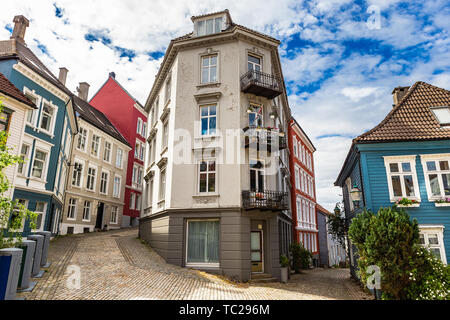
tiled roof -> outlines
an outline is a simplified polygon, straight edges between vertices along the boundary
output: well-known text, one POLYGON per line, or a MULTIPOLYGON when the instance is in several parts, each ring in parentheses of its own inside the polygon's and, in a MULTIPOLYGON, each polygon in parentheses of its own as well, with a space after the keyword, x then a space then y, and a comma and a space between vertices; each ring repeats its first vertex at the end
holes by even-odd
POLYGON ((73 96, 74 106, 75 111, 78 112, 79 116, 84 120, 116 139, 128 146, 130 146, 126 139, 122 135, 114 126, 104 114, 92 106, 87 102, 77 96, 73 96))
POLYGON ((0 93, 2 93, 15 99, 36 109, 37 108, 35 104, 24 94, 16 87, 1 73, 0 74, 0 93))
POLYGON ((383 121, 374 128, 354 139, 354 143, 372 143, 409 141, 442 140, 450 139, 450 128, 441 126, 429 107, 450 106, 450 91, 437 87, 421 81, 418 81, 412 86, 401 100, 390 112, 383 121))
POLYGON ((316 209, 319 211, 328 215, 331 215, 331 212, 326 209, 317 203, 316 205, 316 209))

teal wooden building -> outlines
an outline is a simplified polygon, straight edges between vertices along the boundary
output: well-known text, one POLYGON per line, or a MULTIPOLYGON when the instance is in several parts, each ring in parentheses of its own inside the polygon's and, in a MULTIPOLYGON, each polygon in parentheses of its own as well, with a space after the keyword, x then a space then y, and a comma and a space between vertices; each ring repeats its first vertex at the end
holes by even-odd
MULTIPOLYGON (((393 90, 394 102, 393 108, 383 121, 374 128, 354 139, 343 166, 335 184, 343 189, 345 215, 350 219, 364 207, 376 212, 381 207, 392 206, 401 199, 409 215, 418 220, 421 236, 421 243, 428 248, 447 265, 450 254, 450 91, 422 82, 417 82, 411 87, 398 87, 393 90), (353 203, 349 193, 355 187, 362 193, 361 201, 353 203)), ((353 274, 357 264, 354 254, 354 246, 349 245, 353 274)))
POLYGON ((37 109, 29 110, 25 118, 26 123, 19 155, 24 159, 24 163, 18 166, 13 198, 18 200, 32 210, 39 214, 36 230, 30 230, 30 226, 26 223, 22 234, 26 235, 32 231, 51 231, 54 235, 58 231, 66 184, 66 178, 70 163, 71 144, 78 129, 75 114, 72 105, 72 93, 64 86, 68 70, 62 67, 59 77, 55 77, 28 47, 24 38, 29 22, 24 16, 16 16, 13 21, 15 25, 12 36, 9 40, 0 41, 0 71, 20 90, 36 105, 37 109))

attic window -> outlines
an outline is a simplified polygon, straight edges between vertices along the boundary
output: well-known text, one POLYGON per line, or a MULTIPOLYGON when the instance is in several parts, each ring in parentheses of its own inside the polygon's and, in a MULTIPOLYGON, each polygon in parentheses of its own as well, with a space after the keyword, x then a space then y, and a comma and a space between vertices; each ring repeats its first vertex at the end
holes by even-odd
POLYGON ((442 125, 450 125, 450 108, 448 107, 436 107, 438 108, 433 108, 431 109, 437 119, 440 123, 442 125))
POLYGON ((222 17, 218 17, 216 18, 201 20, 196 22, 197 36, 202 36, 221 32, 222 26, 222 17))

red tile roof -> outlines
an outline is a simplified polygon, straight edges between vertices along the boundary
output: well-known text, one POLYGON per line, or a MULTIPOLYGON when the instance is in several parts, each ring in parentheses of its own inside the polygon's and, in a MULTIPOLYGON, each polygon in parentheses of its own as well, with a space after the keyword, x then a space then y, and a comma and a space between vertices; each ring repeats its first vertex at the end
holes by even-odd
POLYGON ((15 99, 36 109, 37 108, 35 104, 24 94, 16 87, 1 73, 0 74, 0 93, 2 93, 15 99))
POLYGON ((326 209, 317 203, 316 206, 316 210, 317 210, 327 215, 331 215, 331 212, 326 209))
POLYGON ((369 131, 361 135, 353 140, 354 143, 373 143, 390 142, 413 141, 440 140, 445 140, 450 139, 450 127, 443 127, 438 121, 429 107, 450 106, 450 91, 437 87, 421 81, 418 81, 412 86, 400 101, 390 112, 382 122, 369 131))

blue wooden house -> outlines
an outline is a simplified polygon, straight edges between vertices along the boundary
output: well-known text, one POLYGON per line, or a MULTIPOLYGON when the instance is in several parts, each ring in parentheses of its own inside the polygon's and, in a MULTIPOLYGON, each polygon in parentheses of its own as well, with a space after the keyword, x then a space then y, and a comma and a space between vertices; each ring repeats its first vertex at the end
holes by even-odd
POLYGON ((10 40, 0 41, 0 72, 21 91, 38 108, 28 111, 25 117, 25 128, 19 154, 25 162, 18 166, 13 198, 21 202, 31 210, 39 213, 36 230, 31 230, 27 222, 24 227, 23 234, 26 235, 32 231, 50 231, 57 234, 61 212, 63 206, 66 177, 69 167, 72 140, 78 129, 75 115, 72 105, 72 93, 64 86, 68 70, 62 67, 59 78, 55 77, 27 46, 24 39, 26 29, 30 23, 24 16, 17 16, 13 19, 15 26, 10 40))
MULTIPOLYGON (((393 108, 383 121, 371 130, 354 139, 341 171, 335 183, 336 186, 342 187, 343 191, 345 213, 349 220, 365 207, 375 212, 381 207, 391 206, 400 200, 411 218, 416 218, 419 224, 422 245, 427 247, 447 265, 450 254, 450 91, 422 82, 417 82, 411 87, 398 87, 393 90, 394 102, 393 108), (352 189, 362 191, 361 201, 353 202, 349 194, 352 189)), ((349 245, 353 273, 357 264, 354 254, 354 246, 349 245)))

